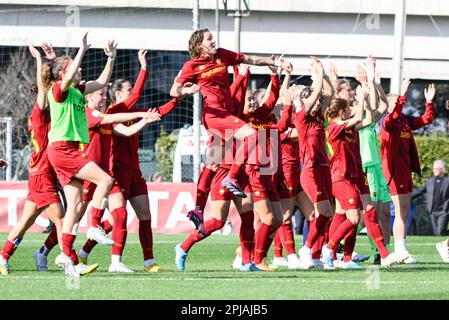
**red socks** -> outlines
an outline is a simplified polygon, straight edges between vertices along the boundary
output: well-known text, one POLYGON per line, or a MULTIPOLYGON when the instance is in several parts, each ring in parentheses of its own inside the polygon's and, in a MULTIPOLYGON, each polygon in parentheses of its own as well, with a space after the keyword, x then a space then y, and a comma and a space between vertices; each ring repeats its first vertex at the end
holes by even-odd
MULTIPOLYGON (((141 245, 143 253, 144 261, 151 259, 153 259, 153 240, 151 224, 151 220, 140 220, 139 223, 139 238, 141 245)), ((126 235, 125 238, 126 240, 126 235)))
POLYGON ((242 260, 244 265, 252 261, 251 257, 251 253, 254 247, 254 232, 255 234, 254 227, 254 211, 249 211, 242 214, 241 215, 240 239, 240 243, 242 251, 242 260))
POLYGON ((291 221, 287 221, 280 227, 277 233, 277 235, 279 235, 282 246, 285 250, 287 255, 294 254, 295 252, 295 244, 292 225, 291 221))
POLYGON ((274 257, 277 258, 282 258, 283 256, 282 252, 283 252, 282 244, 281 242, 280 235, 282 231, 283 230, 279 229, 278 230, 275 237, 273 241, 273 247, 274 257))
POLYGON ((52 231, 50 233, 44 243, 44 245, 47 249, 49 251, 55 246, 58 244, 57 232, 56 227, 53 227, 52 231))
POLYGON ((208 198, 211 187, 211 183, 216 173, 216 171, 214 171, 206 167, 204 167, 199 177, 197 184, 196 203, 195 202, 196 208, 197 208, 203 212, 208 198))
POLYGON ((276 229, 262 222, 261 222, 255 234, 255 243, 254 264, 259 264, 263 262, 263 260, 266 256, 270 246, 273 241, 273 237, 269 237, 276 231, 276 229))
POLYGON ((96 227, 99 225, 100 225, 102 217, 104 213, 104 209, 100 209, 92 207, 91 210, 91 225, 92 227, 96 227))
POLYGON ((4 260, 8 261, 10 257, 11 256, 12 256, 15 250, 15 244, 12 242, 8 240, 6 240, 4 245, 1 251, 1 254, 4 260))
POLYGON ((212 219, 205 222, 204 225, 204 230, 206 234, 206 236, 202 236, 198 231, 199 230, 193 230, 192 232, 186 240, 181 244, 181 248, 186 252, 188 252, 193 245, 193 244, 202 240, 207 237, 213 232, 220 229, 224 226, 225 222, 225 221, 218 220, 214 218, 212 218, 212 219))
POLYGON ((319 215, 310 225, 309 233, 306 242, 306 247, 311 248, 320 234, 324 236, 326 225, 328 221, 331 218, 321 215, 319 215))
POLYGON ((353 227, 354 226, 350 220, 346 219, 345 221, 340 224, 333 234, 331 232, 330 237, 330 239, 328 244, 327 247, 328 248, 334 251, 337 249, 338 245, 340 242, 353 227))
POLYGON ((383 241, 383 235, 380 227, 377 221, 377 215, 376 210, 374 207, 369 210, 365 212, 364 216, 365 220, 365 224, 368 232, 375 244, 382 259, 386 258, 389 254, 389 252, 385 245, 383 241))
POLYGON ((76 256, 76 252, 73 249, 73 245, 75 241, 76 237, 76 235, 69 234, 63 233, 62 236, 62 251, 66 256, 70 257, 75 265, 78 264, 78 257, 76 256))
MULTIPOLYGON (((112 247, 112 254, 122 256, 124 248, 126 242, 127 232, 127 211, 125 207, 119 207, 111 212, 112 216, 114 220, 114 225, 112 229, 112 239, 115 243, 112 247)), ((140 235, 140 226, 139 228, 139 237, 140 235)), ((150 227, 151 229, 151 224, 150 227)))
POLYGON ((354 250, 356 242, 356 239, 358 224, 354 224, 353 227, 344 238, 344 262, 350 262, 352 259, 352 254, 354 250))

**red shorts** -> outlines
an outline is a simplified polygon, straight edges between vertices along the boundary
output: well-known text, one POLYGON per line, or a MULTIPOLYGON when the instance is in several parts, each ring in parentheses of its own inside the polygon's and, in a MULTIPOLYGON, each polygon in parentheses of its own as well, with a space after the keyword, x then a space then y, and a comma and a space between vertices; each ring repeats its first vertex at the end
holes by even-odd
POLYGON ((59 141, 51 143, 48 147, 48 158, 56 173, 59 181, 63 187, 67 185, 73 178, 74 175, 82 168, 92 160, 87 159, 87 155, 79 151, 79 142, 65 141, 59 141))
MULTIPOLYGON (((229 172, 229 168, 223 167, 220 166, 217 171, 211 183, 211 187, 210 194, 212 201, 228 201, 233 199, 234 195, 225 188, 220 185, 223 179, 229 172)), ((248 176, 243 170, 241 170, 238 177, 238 181, 240 186, 245 193, 252 193, 251 187, 249 183, 248 176)))
MULTIPOLYGON (((96 184, 92 182, 88 181, 84 181, 83 186, 83 198, 82 196, 83 201, 88 202, 92 200, 93 199, 93 195, 96 189, 96 184)), ((121 192, 120 186, 118 185, 117 181, 114 181, 114 183, 109 194, 121 192)))
POLYGON ((286 181, 285 175, 282 169, 276 171, 276 173, 272 176, 274 185, 276 187, 280 199, 290 199, 292 196, 292 191, 286 181))
POLYGON ((256 202, 261 200, 265 200, 269 199, 270 201, 277 202, 280 200, 278 192, 274 184, 272 175, 261 175, 257 167, 247 166, 247 172, 253 193, 253 201, 256 202))
POLYGON ((329 166, 317 166, 315 167, 311 167, 303 168, 300 175, 300 179, 301 185, 307 195, 313 204, 325 200, 332 201, 332 183, 330 171, 329 166))
POLYGON ((209 134, 213 136, 215 140, 218 135, 221 139, 226 141, 233 137, 233 133, 245 125, 247 125, 245 121, 235 116, 230 113, 223 111, 217 110, 213 112, 214 113, 209 112, 203 115, 202 121, 209 134))
POLYGON ((370 195, 370 192, 368 180, 366 174, 362 171, 358 174, 360 174, 360 178, 357 180, 357 184, 361 195, 370 195))
POLYGON ((121 191, 123 194, 126 201, 137 196, 141 195, 148 194, 148 191, 146 181, 140 170, 136 169, 119 168, 114 170, 114 174, 113 176, 118 184, 120 188, 115 188, 109 193, 112 194, 117 193, 121 191))
POLYGON ((47 172, 42 174, 30 176, 28 182, 28 191, 27 200, 31 201, 35 203, 38 209, 43 208, 53 203, 62 203, 56 186, 56 177, 54 173, 47 172))
POLYGON ((388 185, 390 190, 390 194, 393 195, 404 194, 411 193, 413 188, 413 184, 411 176, 409 177, 399 177, 397 178, 393 176, 390 181, 388 185))
POLYGON ((292 165, 288 164, 283 166, 283 170, 284 174, 285 182, 289 191, 290 191, 291 197, 295 197, 298 194, 303 191, 303 189, 301 185, 300 180, 301 170, 299 162, 298 164, 294 164, 292 165))
POLYGON ((333 182, 332 189, 333 194, 338 201, 340 202, 341 206, 344 210, 355 209, 360 209, 362 206, 362 202, 358 185, 357 181, 345 180, 341 180, 339 181, 333 182))

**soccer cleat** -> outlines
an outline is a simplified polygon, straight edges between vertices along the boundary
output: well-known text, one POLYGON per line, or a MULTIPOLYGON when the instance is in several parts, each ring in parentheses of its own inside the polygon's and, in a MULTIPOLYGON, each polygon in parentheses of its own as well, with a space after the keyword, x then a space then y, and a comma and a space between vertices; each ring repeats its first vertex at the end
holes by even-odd
POLYGON ((88 239, 94 240, 100 244, 105 245, 112 246, 114 243, 114 241, 108 238, 104 230, 99 226, 95 227, 90 227, 87 232, 87 235, 88 239))
POLYGON ((381 258, 379 253, 378 253, 374 255, 373 264, 376 265, 381 265, 381 258))
POLYGON ((55 261, 55 265, 61 268, 65 268, 64 267, 65 260, 62 253, 60 253, 57 257, 56 255, 55 261))
POLYGON ((399 252, 394 252, 394 254, 396 258, 396 263, 405 263, 405 261, 410 257, 410 253, 409 255, 408 251, 401 251, 399 252))
POLYGON ((88 264, 88 257, 81 257, 79 254, 78 256, 79 262, 86 265, 88 264))
POLYGON ((339 263, 339 267, 343 269, 346 269, 359 270, 364 268, 362 267, 353 261, 352 260, 348 262, 345 262, 343 261, 339 263))
POLYGON ((8 262, 4 260, 4 259, 0 257, 0 274, 4 276, 6 276, 8 275, 10 270, 8 262))
POLYGON ((445 245, 446 241, 444 241, 436 244, 436 248, 441 258, 445 263, 449 263, 449 248, 445 245))
POLYGON ((244 198, 248 197, 246 195, 242 190, 238 183, 237 179, 232 179, 228 176, 227 176, 222 180, 221 185, 236 196, 239 197, 244 198))
POLYGON ((300 259, 304 266, 305 266, 308 268, 312 267, 313 265, 312 260, 312 256, 311 249, 310 249, 305 246, 304 246, 298 251, 298 255, 300 259))
POLYGON ((108 269, 108 272, 111 273, 133 273, 134 271, 130 269, 125 265, 123 263, 119 262, 120 263, 111 263, 108 269))
POLYGON ((312 268, 315 268, 320 269, 324 268, 324 262, 320 259, 312 259, 312 266, 313 264, 312 268))
POLYGON ((188 253, 184 251, 181 247, 181 243, 175 247, 176 256, 175 257, 175 263, 179 270, 183 271, 184 269, 185 271, 185 262, 188 255, 188 253))
POLYGON ((390 253, 386 258, 382 259, 380 259, 380 265, 383 267, 388 268, 392 266, 393 264, 398 263, 398 259, 395 253, 390 253))
POLYGON ((162 268, 156 263, 151 264, 153 265, 148 266, 144 266, 144 267, 143 271, 145 272, 154 273, 162 271, 162 268))
POLYGON ((42 272, 48 271, 47 260, 47 256, 43 255, 45 254, 40 253, 40 249, 38 249, 34 252, 33 256, 35 260, 37 269, 37 271, 42 272))
MULTIPOLYGON (((283 257, 274 257, 272 263, 274 266, 281 267, 288 267, 289 265, 289 263, 287 259, 283 257)), ((298 260, 299 262, 299 259, 298 260)))
POLYGON ((325 267, 327 266, 328 269, 332 269, 334 268, 333 257, 333 251, 326 247, 324 247, 322 251, 322 256, 325 267))
POLYGON ((365 255, 361 255, 354 251, 352 254, 351 259, 353 262, 358 263, 360 263, 369 260, 370 256, 365 255))
POLYGON ((265 261, 263 261, 259 264, 255 265, 256 267, 262 271, 272 272, 276 269, 271 268, 267 265, 265 261))
POLYGON ((234 269, 238 269, 242 268, 243 264, 242 257, 238 255, 237 254, 233 262, 232 266, 234 269))
POLYGON ((89 274, 96 270, 98 268, 98 264, 87 265, 82 263, 80 263, 75 266, 75 270, 79 273, 80 276, 84 276, 89 274))
POLYGON ((80 276, 80 274, 73 264, 71 258, 62 253, 56 258, 58 259, 59 257, 58 264, 59 265, 61 265, 64 269, 67 276, 75 278, 79 278, 80 276))
POLYGON ((254 263, 251 262, 243 266, 239 269, 239 271, 246 272, 255 271, 253 272, 257 272, 264 271, 255 266, 254 263))
POLYGON ((195 210, 192 210, 187 213, 187 217, 194 223, 196 229, 198 230, 201 235, 206 236, 206 232, 205 232, 203 227, 204 217, 203 213, 199 210, 197 209, 193 209, 195 210))

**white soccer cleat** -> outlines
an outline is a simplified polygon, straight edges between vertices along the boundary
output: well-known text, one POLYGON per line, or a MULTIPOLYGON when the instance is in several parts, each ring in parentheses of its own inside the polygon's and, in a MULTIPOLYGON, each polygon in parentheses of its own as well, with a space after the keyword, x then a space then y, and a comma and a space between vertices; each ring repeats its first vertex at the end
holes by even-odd
POLYGON ((6 276, 8 275, 10 270, 8 262, 5 260, 0 256, 0 274, 6 276))
POLYGON ((408 264, 417 264, 418 262, 414 257, 410 255, 408 251, 402 252, 403 251, 396 252, 395 250, 395 254, 397 258, 397 261, 403 260, 399 263, 408 264))
POLYGON ((237 255, 236 256, 233 262, 232 266, 234 269, 238 269, 242 268, 243 264, 243 261, 241 256, 237 255))
POLYGON ((95 227, 90 227, 87 232, 87 235, 88 239, 94 240, 100 244, 110 246, 114 245, 114 241, 108 238, 104 230, 99 226, 95 227))
POLYGON ((353 261, 351 260, 347 262, 342 261, 340 262, 339 263, 339 267, 343 269, 346 269, 359 270, 364 268, 362 267, 353 261))
POLYGON ((81 276, 84 276, 89 274, 96 270, 98 268, 98 264, 87 265, 82 263, 78 263, 75 267, 76 272, 81 276))
POLYGON ((322 258, 326 269, 334 269, 333 252, 332 250, 326 247, 325 246, 322 250, 322 258))
POLYGON ((324 268, 324 262, 320 259, 312 259, 313 268, 321 269, 324 268))
POLYGON ((55 265, 60 268, 64 268, 64 262, 65 260, 63 256, 63 253, 60 253, 57 257, 56 255, 55 261, 55 265))
POLYGON ((119 262, 120 263, 111 263, 108 270, 109 273, 133 273, 134 271, 130 269, 125 265, 123 263, 119 262))
POLYGON ((441 258, 445 263, 449 263, 449 249, 446 244, 448 242, 444 241, 436 244, 436 248, 441 258))
POLYGON ((45 254, 40 253, 40 249, 38 249, 34 252, 33 256, 35 260, 37 269, 37 271, 42 272, 48 271, 47 256, 43 255, 45 254))
MULTIPOLYGON (((387 268, 391 267, 392 265, 396 263, 400 263, 398 260, 398 258, 395 253, 391 253, 384 259, 381 258, 381 266, 387 268)), ((402 260, 402 261, 406 259, 408 257, 404 257, 402 260)))
MULTIPOLYGON (((280 267, 288 267, 289 265, 289 261, 284 257, 274 257, 272 263, 274 265, 280 267)), ((299 262, 299 259, 298 260, 299 262)))
POLYGON ((312 259, 312 254, 311 249, 310 249, 305 246, 304 246, 298 251, 298 255, 303 265, 307 267, 307 268, 311 268, 313 266, 312 259))
POLYGON ((296 254, 289 254, 287 258, 287 265, 288 269, 294 270, 303 269, 301 270, 306 270, 310 269, 310 265, 307 265, 302 262, 296 254))
POLYGON ((75 278, 79 278, 80 276, 80 274, 76 269, 72 262, 71 258, 62 253, 61 253, 59 258, 58 265, 61 264, 64 269, 67 276, 75 278))

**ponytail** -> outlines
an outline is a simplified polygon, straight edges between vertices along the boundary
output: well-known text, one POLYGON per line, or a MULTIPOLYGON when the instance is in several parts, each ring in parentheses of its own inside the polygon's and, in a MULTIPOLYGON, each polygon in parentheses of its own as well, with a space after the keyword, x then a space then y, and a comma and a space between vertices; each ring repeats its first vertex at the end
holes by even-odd
POLYGON ((348 102, 344 99, 338 98, 334 98, 336 99, 332 99, 330 106, 325 110, 324 115, 325 117, 329 119, 333 119, 337 117, 338 116, 340 111, 345 109, 348 105, 348 102))

